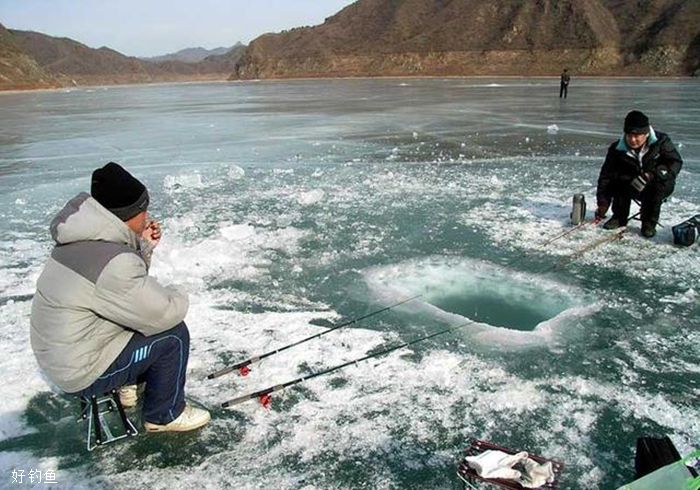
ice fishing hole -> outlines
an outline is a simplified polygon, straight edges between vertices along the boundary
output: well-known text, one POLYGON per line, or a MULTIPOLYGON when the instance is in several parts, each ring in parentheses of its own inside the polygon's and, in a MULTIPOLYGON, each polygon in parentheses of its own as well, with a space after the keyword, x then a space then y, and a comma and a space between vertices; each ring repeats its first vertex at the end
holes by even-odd
POLYGON ((550 319, 569 308, 575 306, 566 296, 557 294, 550 290, 543 289, 536 283, 529 284, 502 277, 483 277, 473 275, 461 280, 449 280, 445 283, 428 288, 424 293, 425 301, 444 311, 456 314, 481 323, 523 331, 532 331, 541 323, 550 319))
POLYGON ((442 312, 458 315, 467 319, 488 325, 522 331, 532 331, 540 324, 553 318, 568 309, 582 305, 575 288, 535 275, 512 271, 487 262, 468 259, 455 260, 447 258, 443 260, 431 259, 374 269, 368 273, 368 279, 372 287, 390 291, 401 290, 410 294, 422 294, 421 300, 442 312))

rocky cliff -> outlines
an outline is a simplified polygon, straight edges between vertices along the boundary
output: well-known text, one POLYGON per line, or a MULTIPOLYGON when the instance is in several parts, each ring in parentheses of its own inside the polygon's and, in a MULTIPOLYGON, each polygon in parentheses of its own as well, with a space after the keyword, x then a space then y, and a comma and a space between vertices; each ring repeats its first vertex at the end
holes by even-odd
POLYGON ((233 79, 303 77, 425 75, 556 75, 566 66, 575 74, 604 75, 687 75, 696 73, 700 65, 700 0, 498 0, 359 0, 328 19, 320 26, 296 29, 277 34, 265 34, 251 43, 232 75, 233 79))
POLYGON ((57 82, 45 71, 40 67, 36 60, 25 52, 18 46, 10 32, 6 30, 4 26, 0 23, 0 90, 39 88, 44 88, 55 86, 57 82))

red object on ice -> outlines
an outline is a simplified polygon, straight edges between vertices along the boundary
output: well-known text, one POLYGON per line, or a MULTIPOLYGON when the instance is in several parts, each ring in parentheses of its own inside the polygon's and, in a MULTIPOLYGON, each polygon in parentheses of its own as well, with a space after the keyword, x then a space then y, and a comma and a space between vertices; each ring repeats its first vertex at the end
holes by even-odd
POLYGON ((251 370, 248 366, 244 366, 240 368, 239 369, 239 375, 242 376, 247 376, 251 371, 251 370))
POLYGON ((261 395, 259 399, 260 402, 263 407, 269 409, 271 404, 272 399, 271 395, 267 394, 263 395, 261 395))

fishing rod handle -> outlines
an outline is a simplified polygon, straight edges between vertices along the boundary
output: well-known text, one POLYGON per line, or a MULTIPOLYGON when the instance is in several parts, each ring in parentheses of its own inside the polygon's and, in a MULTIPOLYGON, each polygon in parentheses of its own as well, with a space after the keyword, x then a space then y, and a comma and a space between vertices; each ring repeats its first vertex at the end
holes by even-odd
POLYGON ((260 361, 262 357, 257 356, 244 361, 243 361, 232 366, 224 368, 208 375, 206 379, 214 379, 222 376, 242 368, 260 361))
POLYGON ((231 367, 227 367, 215 372, 208 375, 207 374, 207 379, 214 379, 234 371, 235 368, 231 367))
POLYGON ((283 385, 275 385, 275 386, 253 393, 241 396, 227 401, 222 403, 221 406, 223 408, 228 408, 235 405, 242 403, 249 400, 255 399, 268 394, 283 390, 286 387, 283 385))

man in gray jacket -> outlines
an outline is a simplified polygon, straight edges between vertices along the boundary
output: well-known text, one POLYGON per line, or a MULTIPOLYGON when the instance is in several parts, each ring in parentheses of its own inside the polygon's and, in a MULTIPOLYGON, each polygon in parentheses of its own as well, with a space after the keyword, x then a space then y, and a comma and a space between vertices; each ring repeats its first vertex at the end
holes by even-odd
POLYGON ((160 239, 160 227, 156 222, 148 220, 149 195, 144 185, 118 164, 111 162, 92 174, 91 195, 82 193, 71 199, 52 221, 50 230, 56 244, 38 281, 31 312, 31 344, 39 365, 50 380, 67 393, 86 396, 99 395, 116 388, 145 381, 143 412, 144 425, 147 431, 187 431, 203 426, 210 420, 209 412, 185 403, 184 390, 189 349, 189 333, 184 321, 189 305, 185 294, 162 286, 148 274, 151 254, 160 239))

